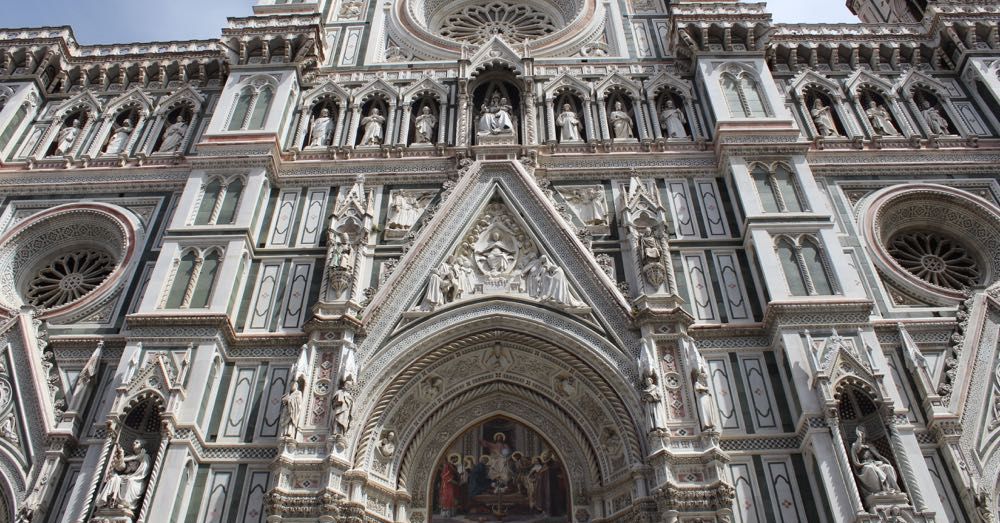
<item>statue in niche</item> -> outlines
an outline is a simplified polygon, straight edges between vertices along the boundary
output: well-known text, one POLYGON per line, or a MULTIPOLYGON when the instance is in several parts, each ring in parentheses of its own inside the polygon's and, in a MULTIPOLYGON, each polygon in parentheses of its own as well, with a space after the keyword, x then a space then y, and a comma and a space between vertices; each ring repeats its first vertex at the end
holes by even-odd
POLYGON ((870 121, 873 129, 877 135, 886 136, 898 136, 899 132, 892 121, 891 116, 888 111, 874 100, 868 101, 868 107, 866 114, 870 121))
POLYGON ((309 147, 324 147, 330 145, 330 136, 333 129, 333 122, 331 118, 329 109, 324 107, 320 112, 318 116, 314 117, 313 121, 310 127, 310 138, 309 147))
POLYGON ((81 130, 81 124, 79 119, 73 119, 69 125, 60 130, 57 139, 57 146, 55 152, 56 156, 64 156, 69 155, 81 130))
POLYGON ((818 96, 814 101, 810 114, 813 120, 819 136, 824 137, 835 137, 839 136, 832 113, 831 108, 824 105, 821 99, 818 96))
POLYGON ((420 113, 415 120, 415 143, 422 144, 434 143, 434 131, 437 125, 437 117, 431 113, 431 108, 425 104, 421 109, 420 113))
POLYGON ((641 270, 648 283, 656 287, 662 285, 666 278, 666 270, 662 261, 662 252, 659 234, 653 232, 651 227, 645 227, 639 233, 638 246, 641 270))
POLYGON ((351 247, 349 235, 345 232, 338 232, 331 229, 328 235, 331 246, 330 261, 330 268, 341 268, 350 269, 350 264, 351 247))
POLYGON ((617 100, 614 104, 614 109, 610 115, 611 124, 615 140, 625 140, 634 138, 632 120, 630 116, 624 109, 623 103, 617 100))
POLYGON ((118 154, 124 152, 134 129, 131 119, 126 118, 122 124, 114 126, 111 137, 107 144, 104 152, 107 154, 118 154))
POLYGON ((339 388, 334 394, 332 399, 333 409, 333 424, 332 428, 335 435, 342 435, 346 434, 350 426, 353 401, 353 396, 349 389, 353 387, 353 379, 350 375, 342 380, 339 388))
POLYGON ((709 375, 707 366, 699 355, 699 363, 697 368, 693 372, 693 386, 697 402, 698 412, 702 430, 715 430, 717 426, 715 418, 715 409, 709 383, 709 375))
POLYGON ((850 457, 860 484, 867 494, 893 494, 899 492, 896 471, 889 461, 874 448, 865 441, 866 435, 863 427, 859 425, 856 429, 857 438, 851 446, 850 457))
POLYGON ((505 237, 510 235, 494 229, 486 238, 480 238, 476 251, 476 257, 481 269, 489 275, 496 276, 506 272, 512 267, 515 257, 514 239, 505 237))
POLYGON ((395 450, 395 435, 394 431, 388 430, 382 435, 378 444, 377 449, 383 457, 388 458, 394 454, 395 450))
POLYGON ((299 388, 299 382, 293 379, 291 389, 282 399, 281 426, 283 429, 283 437, 294 438, 299 428, 303 398, 302 392, 299 388))
POLYGON ((581 141, 581 133, 580 135, 581 123, 578 114, 573 111, 571 105, 567 103, 562 105, 562 111, 557 118, 557 123, 561 129, 560 143, 577 142, 581 141))
POLYGON ((661 401, 662 397, 659 387, 656 372, 650 371, 645 373, 641 389, 641 399, 646 405, 647 413, 649 417, 652 429, 662 428, 664 425, 661 419, 658 403, 661 401))
POLYGON ((607 225, 608 208, 604 192, 601 187, 574 188, 564 193, 564 197, 574 210, 581 221, 587 225, 607 225))
POLYGON ((167 127, 160 145, 158 152, 175 152, 179 149, 188 129, 188 124, 183 114, 179 114, 176 119, 175 122, 167 127))
POLYGON ((669 139, 686 139, 689 137, 685 126, 686 122, 686 118, 682 110, 677 108, 673 100, 668 98, 664 108, 660 115, 660 124, 665 136, 669 139))
POLYGON ((502 97, 498 94, 494 94, 489 103, 482 104, 477 129, 478 135, 487 135, 510 134, 514 134, 514 127, 511 115, 512 107, 506 97, 502 97))
POLYGON ((951 134, 949 130, 949 122, 940 111, 937 107, 933 106, 925 99, 921 105, 921 112, 932 135, 947 135, 951 134))
POLYGON ((389 214, 387 218, 387 227, 390 229, 406 231, 410 229, 420 217, 422 210, 432 195, 426 192, 404 191, 400 191, 393 194, 389 209, 389 214))
POLYGON ((376 146, 381 144, 383 140, 383 126, 386 120, 381 114, 377 107, 372 107, 369 112, 369 115, 363 118, 360 122, 364 129, 364 133, 361 140, 361 146, 376 146))
POLYGON ((143 441, 138 439, 133 442, 132 448, 133 454, 126 457, 124 449, 116 443, 113 453, 110 473, 98 499, 99 506, 110 508, 120 508, 132 511, 138 508, 138 504, 145 491, 147 477, 150 471, 151 460, 143 445, 143 441))

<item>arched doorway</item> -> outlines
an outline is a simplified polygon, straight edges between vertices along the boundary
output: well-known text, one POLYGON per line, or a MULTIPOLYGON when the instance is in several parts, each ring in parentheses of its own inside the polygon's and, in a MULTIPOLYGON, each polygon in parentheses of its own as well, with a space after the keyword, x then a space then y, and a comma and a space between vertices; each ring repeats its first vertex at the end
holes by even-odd
POLYGON ((511 522, 546 522, 555 523, 569 521, 570 483, 565 466, 557 451, 542 434, 517 420, 501 415, 474 424, 457 436, 441 451, 430 488, 432 508, 429 520, 435 523, 459 523, 500 520, 511 522))

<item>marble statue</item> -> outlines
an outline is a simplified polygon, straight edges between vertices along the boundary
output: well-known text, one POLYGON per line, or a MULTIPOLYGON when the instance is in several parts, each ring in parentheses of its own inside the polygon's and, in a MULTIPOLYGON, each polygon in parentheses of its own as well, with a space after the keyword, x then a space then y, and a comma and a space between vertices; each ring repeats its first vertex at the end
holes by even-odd
POLYGON ((571 105, 567 103, 562 105, 562 111, 556 119, 561 131, 560 143, 577 142, 581 141, 581 136, 580 132, 581 124, 579 117, 572 109, 571 105))
POLYGON ((379 442, 377 448, 379 452, 383 457, 388 458, 394 454, 395 450, 395 435, 394 431, 389 430, 384 433, 379 442))
POLYGON ((921 105, 921 112, 932 135, 947 135, 951 134, 949 130, 949 122, 940 111, 937 107, 931 105, 928 101, 924 100, 921 105))
POLYGON ((175 152, 179 149, 188 129, 188 124, 183 114, 177 116, 176 120, 173 124, 169 125, 164 133, 158 152, 175 152))
POLYGON ((125 151, 134 128, 131 121, 127 119, 120 125, 116 125, 107 144, 104 152, 107 154, 118 154, 125 151))
POLYGON ((477 131, 479 135, 514 134, 514 127, 511 115, 512 108, 507 98, 495 94, 488 104, 484 103, 480 109, 480 115, 477 127, 477 131))
POLYGON ((303 403, 303 394, 299 387, 299 382, 293 379, 291 389, 282 399, 281 426, 283 430, 283 437, 294 438, 299 428, 301 416, 301 411, 303 403))
POLYGON ((818 97, 814 100, 813 107, 810 112, 818 133, 822 137, 834 137, 839 136, 832 113, 831 108, 824 105, 822 101, 818 97))
POLYGON ((621 101, 614 102, 614 109, 609 116, 615 140, 620 140, 630 139, 634 138, 632 120, 628 113, 624 111, 624 107, 621 101))
POLYGON ((455 280, 451 265, 447 261, 443 261, 436 269, 432 270, 428 282, 428 286, 425 294, 424 303, 425 307, 432 309, 445 304, 451 302, 454 295, 455 284, 455 280))
POLYGON ((689 137, 685 127, 686 122, 686 118, 682 110, 677 108, 673 100, 668 99, 663 110, 660 115, 660 125, 664 132, 666 138, 670 139, 681 138, 687 138, 689 137))
POLYGON ((476 252, 477 259, 490 275, 498 275, 506 272, 510 269, 514 259, 514 254, 513 239, 504 238, 499 231, 494 230, 490 234, 488 238, 476 252))
POLYGON ((133 510, 137 509, 139 502, 145 491, 147 477, 150 471, 151 459, 143 445, 143 441, 138 439, 133 442, 132 449, 134 453, 130 456, 126 456, 122 447, 116 444, 111 465, 111 469, 105 484, 98 498, 99 505, 103 507, 133 510))
POLYGON ((571 294, 569 284, 563 269, 549 259, 547 255, 542 255, 528 263, 521 271, 526 283, 528 295, 542 302, 548 302, 572 307, 581 305, 571 294))
POLYGON ((333 129, 333 121, 330 116, 330 111, 326 108, 322 108, 318 116, 314 117, 313 121, 310 127, 310 138, 309 147, 322 147, 330 145, 330 136, 333 129))
POLYGON ((873 100, 868 102, 868 107, 866 114, 870 121, 873 129, 877 135, 886 136, 898 136, 899 132, 892 121, 891 115, 886 109, 873 100))
POLYGON ((352 394, 349 389, 353 386, 353 380, 350 376, 341 381, 341 385, 334 394, 332 399, 333 409, 333 433, 339 435, 346 434, 350 426, 351 418, 351 413, 354 399, 352 394))
POLYGON ((416 118, 414 122, 415 126, 415 143, 425 144, 434 142, 434 131, 437 125, 437 117, 431 113, 430 107, 425 105, 421 109, 420 113, 416 118))
POLYGON ((659 404, 662 398, 655 372, 651 371, 646 373, 643 379, 640 396, 645 405, 652 429, 662 428, 664 424, 661 419, 659 404))
POLYGON ((419 218, 422 211, 421 200, 430 196, 426 193, 420 193, 409 191, 398 191, 393 194, 389 208, 389 213, 387 219, 387 227, 391 229, 408 230, 414 225, 419 218))
POLYGON ((475 293, 475 273, 472 262, 466 257, 457 257, 452 256, 447 260, 450 265, 453 278, 453 291, 455 300, 475 293))
POLYGON ((79 119, 75 119, 71 121, 69 125, 60 130, 57 139, 57 146, 55 152, 56 156, 64 156, 69 155, 72 150, 78 136, 79 136, 81 129, 80 130, 81 125, 79 119))
POLYGON ((859 482, 867 494, 890 494, 899 492, 896 472, 892 464, 873 447, 865 441, 866 435, 863 426, 857 426, 856 431, 857 438, 851 446, 850 458, 859 482))
POLYGON ((384 124, 386 120, 381 114, 379 109, 374 107, 369 111, 369 115, 363 118, 360 122, 364 129, 364 133, 361 140, 361 146, 381 145, 383 141, 384 124))

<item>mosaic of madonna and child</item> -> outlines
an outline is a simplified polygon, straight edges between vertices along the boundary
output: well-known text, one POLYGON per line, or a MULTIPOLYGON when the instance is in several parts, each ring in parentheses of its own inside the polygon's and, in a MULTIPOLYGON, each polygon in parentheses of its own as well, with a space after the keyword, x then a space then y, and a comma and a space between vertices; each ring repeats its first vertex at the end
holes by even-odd
POLYGON ((569 484, 565 469, 556 454, 542 437, 522 424, 505 418, 495 418, 477 425, 466 431, 450 445, 436 468, 433 489, 433 523, 506 522, 545 523, 568 523, 569 484))

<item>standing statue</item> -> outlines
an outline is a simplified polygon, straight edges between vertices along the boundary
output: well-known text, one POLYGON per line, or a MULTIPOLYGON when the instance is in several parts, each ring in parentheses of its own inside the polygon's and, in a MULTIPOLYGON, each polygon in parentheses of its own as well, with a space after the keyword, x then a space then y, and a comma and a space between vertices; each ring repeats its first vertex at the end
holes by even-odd
POLYGON ((839 136, 832 114, 831 108, 824 105, 821 99, 817 97, 814 101, 813 106, 810 112, 818 133, 822 137, 835 137, 839 136))
POLYGON ((364 129, 364 133, 361 141, 361 145, 380 145, 383 141, 383 125, 386 121, 385 117, 381 116, 379 108, 373 107, 370 111, 368 116, 364 117, 360 122, 364 129))
POLYGON ((109 140, 105 149, 105 154, 118 154, 124 152, 127 146, 132 133, 134 130, 131 120, 127 119, 120 125, 116 125, 109 140))
POLYGON ((660 115, 660 125, 668 139, 677 138, 688 138, 688 134, 685 127, 686 122, 686 118, 682 110, 676 107, 673 99, 668 99, 663 110, 660 115))
POLYGON ((634 138, 632 120, 628 113, 624 111, 624 107, 621 101, 615 101, 614 108, 610 115, 610 119, 615 140, 619 140, 630 139, 634 138))
POLYGON ((652 429, 663 428, 664 424, 661 419, 658 403, 660 402, 662 397, 659 388, 655 372, 650 371, 646 373, 643 379, 643 384, 641 388, 641 400, 646 404, 647 414, 649 417, 652 429))
POLYGON ((282 399, 281 426, 283 429, 283 437, 294 438, 299 428, 303 398, 303 394, 299 387, 299 382, 293 379, 291 389, 282 399))
POLYGON ((125 457, 124 450, 120 445, 116 444, 112 460, 110 473, 98 499, 100 506, 110 508, 122 508, 132 511, 136 509, 145 491, 147 476, 150 472, 151 460, 143 445, 143 441, 138 439, 133 442, 133 455, 125 457))
POLYGON ((949 130, 949 123, 937 107, 931 105, 928 101, 924 100, 921 105, 922 109, 921 112, 932 135, 947 135, 951 134, 949 130))
POLYGON ((415 143, 434 143, 434 130, 437 124, 437 117, 432 114, 429 106, 425 105, 421 109, 420 113, 415 120, 415 143))
POLYGON ((716 410, 714 406, 709 383, 709 374, 704 360, 699 356, 698 367, 692 371, 693 382, 693 386, 697 402, 698 412, 702 430, 717 430, 716 414, 716 410))
POLYGON ((353 386, 353 379, 349 376, 342 381, 340 386, 333 396, 332 400, 333 406, 333 433, 336 435, 342 435, 346 434, 349 428, 351 420, 351 414, 353 403, 353 396, 349 389, 353 386))
POLYGON ((856 431, 857 438, 851 446, 850 456, 859 482, 867 494, 893 494, 899 492, 896 471, 889 461, 865 441, 866 434, 863 426, 857 426, 856 431))
POLYGON ((557 123, 561 129, 560 143, 575 142, 581 141, 581 136, 580 132, 581 124, 579 117, 572 109, 571 105, 567 103, 562 105, 562 111, 557 118, 557 123))
POLYGON ((175 152, 179 149, 188 129, 188 125, 183 114, 177 116, 176 120, 173 124, 169 125, 164 133, 158 152, 175 152))
POLYGON ((898 136, 899 132, 893 123, 891 116, 888 111, 873 100, 868 102, 868 107, 866 114, 870 121, 873 129, 876 134, 883 136, 898 136))
POLYGON ((421 213, 420 200, 426 195, 418 193, 402 191, 393 194, 389 209, 389 215, 387 220, 388 228, 402 230, 409 230, 416 222, 419 218, 421 213))
POLYGON ((81 129, 80 130, 81 125, 79 119, 73 119, 69 125, 60 130, 57 139, 57 146, 55 152, 56 156, 64 156, 69 155, 72 150, 76 140, 80 133, 81 129))
POLYGON ((577 213, 577 215, 584 224, 591 225, 606 225, 608 222, 607 218, 608 214, 608 207, 603 189, 599 187, 590 187, 586 188, 578 189, 573 190, 564 197, 577 213))
POLYGON ((330 135, 333 128, 333 122, 330 116, 329 108, 323 107, 318 116, 314 117, 310 130, 310 147, 322 147, 330 145, 330 135))

